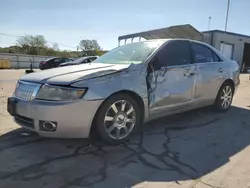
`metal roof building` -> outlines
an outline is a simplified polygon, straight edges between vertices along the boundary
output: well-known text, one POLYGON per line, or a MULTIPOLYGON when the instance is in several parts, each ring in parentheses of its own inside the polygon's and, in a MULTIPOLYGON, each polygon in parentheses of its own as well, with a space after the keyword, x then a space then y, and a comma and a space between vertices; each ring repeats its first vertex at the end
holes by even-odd
POLYGON ((184 25, 182 25, 172 26, 164 28, 152 30, 141 32, 131 34, 120 36, 118 38, 118 43, 120 46, 120 43, 123 39, 125 42, 124 41, 125 45, 129 39, 130 39, 132 43, 135 38, 139 38, 139 41, 143 38, 147 40, 153 39, 157 39, 176 38, 186 38, 196 40, 203 40, 203 34, 201 33, 196 29, 192 26, 188 24, 184 25))
POLYGON ((229 32, 227 32, 219 30, 211 30, 209 31, 205 31, 201 33, 204 35, 204 41, 217 49, 230 59, 237 61, 241 67, 242 72, 246 71, 246 69, 250 68, 250 36, 229 32))
POLYGON ((214 30, 201 32, 199 31, 189 24, 179 25, 158 29, 140 32, 121 36, 118 37, 118 45, 120 45, 123 40, 124 44, 132 42, 136 39, 140 41, 142 39, 146 40, 155 39, 178 38, 185 38, 195 40, 203 41, 211 45, 223 53, 227 58, 237 61, 242 68, 242 72, 245 67, 250 67, 250 36, 230 32, 226 32, 218 30, 214 30))

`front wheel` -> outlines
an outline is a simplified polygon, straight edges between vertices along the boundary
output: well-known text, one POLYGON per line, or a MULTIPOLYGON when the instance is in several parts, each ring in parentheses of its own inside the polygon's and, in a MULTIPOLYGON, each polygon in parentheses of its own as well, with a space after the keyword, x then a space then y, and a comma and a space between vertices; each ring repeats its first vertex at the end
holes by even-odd
POLYGON ((96 130, 100 137, 106 142, 110 144, 114 144, 114 145, 122 143, 129 138, 140 124, 141 120, 140 110, 138 104, 133 98, 126 94, 117 94, 109 98, 103 103, 98 111, 96 116, 95 121, 96 130))
POLYGON ((234 90, 231 84, 227 83, 224 83, 220 89, 219 91, 214 105, 217 111, 224 112, 228 110, 231 106, 231 105, 233 98, 234 90))

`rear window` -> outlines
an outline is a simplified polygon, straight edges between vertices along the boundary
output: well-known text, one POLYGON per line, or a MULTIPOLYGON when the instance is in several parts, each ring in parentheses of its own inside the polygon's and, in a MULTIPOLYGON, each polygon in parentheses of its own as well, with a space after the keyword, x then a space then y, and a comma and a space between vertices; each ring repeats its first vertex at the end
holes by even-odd
POLYGON ((194 55, 194 63, 201 63, 214 62, 214 59, 212 50, 205 46, 200 44, 195 43, 191 43, 191 47, 194 55))

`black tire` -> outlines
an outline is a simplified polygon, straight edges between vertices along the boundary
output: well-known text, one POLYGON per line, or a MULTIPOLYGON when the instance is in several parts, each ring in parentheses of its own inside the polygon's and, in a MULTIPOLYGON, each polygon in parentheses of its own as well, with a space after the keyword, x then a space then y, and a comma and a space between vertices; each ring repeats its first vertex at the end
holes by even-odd
POLYGON ((95 126, 94 129, 97 133, 100 138, 105 142, 112 145, 116 145, 124 143, 125 141, 129 139, 139 126, 141 122, 141 118, 142 118, 140 111, 140 108, 138 104, 130 95, 123 93, 119 93, 114 95, 109 98, 101 105, 96 114, 93 126, 95 126), (123 100, 124 100, 130 103, 129 104, 133 106, 134 111, 136 115, 135 118, 135 123, 129 134, 125 137, 121 139, 115 139, 110 136, 109 135, 106 130, 105 116, 106 116, 107 111, 111 108, 112 104, 113 104, 118 101, 122 101, 123 100))
POLYGON ((234 93, 234 89, 233 85, 229 82, 225 82, 221 87, 217 95, 216 99, 214 103, 215 110, 219 112, 225 112, 229 110, 230 109, 233 98, 234 93), (231 97, 232 97, 230 102, 228 106, 224 107, 223 106, 223 100, 221 99, 223 96, 223 90, 224 90, 228 87, 230 88, 232 92, 231 97))

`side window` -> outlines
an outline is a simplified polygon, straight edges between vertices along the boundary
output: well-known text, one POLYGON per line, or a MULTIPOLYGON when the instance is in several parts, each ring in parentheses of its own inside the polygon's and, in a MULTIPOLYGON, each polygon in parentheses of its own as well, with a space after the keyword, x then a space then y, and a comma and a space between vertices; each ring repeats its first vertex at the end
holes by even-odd
POLYGON ((60 61, 60 63, 68 62, 68 60, 66 59, 61 58, 60 61))
POLYGON ((82 64, 87 63, 88 63, 88 59, 84 59, 81 63, 84 63, 82 64))
POLYGON ((51 63, 54 63, 55 59, 52 59, 47 62, 51 63))
POLYGON ((60 59, 54 59, 55 64, 56 63, 60 62, 60 59))
POLYGON ((214 62, 222 62, 222 61, 216 53, 213 53, 214 62))
POLYGON ((194 58, 194 63, 199 63, 214 62, 214 59, 212 50, 211 50, 207 47, 203 45, 194 43, 191 43, 191 47, 193 52, 194 58))
POLYGON ((173 66, 190 64, 191 63, 191 59, 189 47, 189 42, 185 41, 173 41, 171 42, 165 46, 157 53, 155 63, 157 68, 159 68, 163 66, 173 66))
POLYGON ((69 62, 74 61, 73 59, 64 59, 65 62, 69 62))

